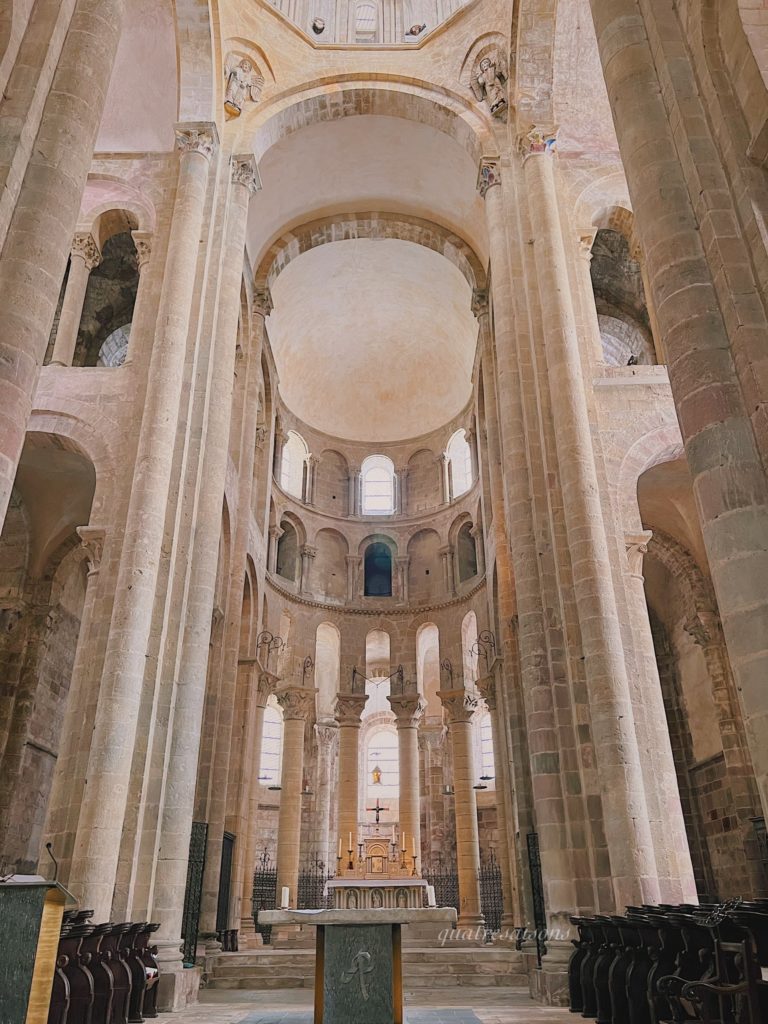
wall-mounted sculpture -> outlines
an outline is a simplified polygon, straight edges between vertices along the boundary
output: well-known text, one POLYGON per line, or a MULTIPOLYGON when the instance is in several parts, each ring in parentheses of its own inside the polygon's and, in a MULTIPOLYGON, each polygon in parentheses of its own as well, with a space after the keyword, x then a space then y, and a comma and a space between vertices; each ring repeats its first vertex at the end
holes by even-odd
POLYGON ((502 58, 498 50, 485 54, 479 59, 473 72, 471 80, 472 91, 479 102, 485 101, 492 116, 500 118, 505 118, 508 105, 506 84, 508 80, 508 74, 502 58))
POLYGON ((258 102, 264 83, 264 78, 251 58, 242 54, 233 52, 229 54, 225 63, 225 99, 224 106, 229 119, 240 117, 247 102, 258 102))

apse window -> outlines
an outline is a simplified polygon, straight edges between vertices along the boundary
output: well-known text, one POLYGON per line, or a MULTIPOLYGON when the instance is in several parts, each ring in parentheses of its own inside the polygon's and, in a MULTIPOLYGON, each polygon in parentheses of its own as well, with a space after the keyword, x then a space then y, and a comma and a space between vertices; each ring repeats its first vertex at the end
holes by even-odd
POLYGON ((305 466, 309 453, 308 448, 302 437, 294 431, 289 431, 282 454, 280 481, 280 486, 286 493, 298 498, 303 499, 304 489, 305 466))
POLYGON ((462 429, 455 432, 449 441, 446 452, 449 461, 451 498, 455 499, 467 492, 472 487, 473 477, 471 449, 466 437, 466 430, 462 429))
POLYGON ((361 471, 362 477, 362 514, 376 516, 391 515, 394 511, 394 466, 391 460, 385 456, 375 455, 367 458, 363 464, 361 471))
POLYGON ((364 597, 387 597, 392 596, 392 557, 390 549, 386 544, 379 542, 374 542, 367 547, 364 557, 364 597))
POLYGON ((356 42, 364 44, 374 43, 376 39, 377 15, 377 8, 374 3, 365 1, 358 4, 356 10, 356 17, 355 21, 356 33, 356 42))

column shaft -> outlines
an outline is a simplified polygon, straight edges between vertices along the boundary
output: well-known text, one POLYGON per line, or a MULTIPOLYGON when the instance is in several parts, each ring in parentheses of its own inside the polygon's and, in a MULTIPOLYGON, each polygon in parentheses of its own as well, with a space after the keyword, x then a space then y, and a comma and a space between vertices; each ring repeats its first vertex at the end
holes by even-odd
POLYGON ((396 717, 399 755, 399 816, 400 830, 407 835, 406 857, 411 856, 415 847, 417 871, 421 868, 421 828, 420 799, 421 792, 418 735, 418 726, 428 705, 416 692, 415 683, 410 692, 389 695, 388 700, 396 717))
POLYGON ((72 366, 90 273, 100 263, 100 256, 94 240, 91 235, 80 235, 75 237, 75 243, 71 252, 69 274, 52 355, 51 363, 62 366, 72 366))
POLYGON ((342 847, 342 867, 348 848, 348 840, 351 833, 353 843, 356 842, 359 818, 359 735, 362 712, 368 699, 367 695, 339 694, 336 704, 336 720, 339 725, 338 779, 338 832, 342 847))
POLYGON ((183 148, 161 300, 129 510, 89 762, 86 785, 75 845, 72 887, 102 920, 109 918, 120 843, 151 622, 177 428, 186 351, 209 168, 215 140, 208 125, 179 132, 183 148))
POLYGON ((160 843, 152 913, 161 923, 157 943, 170 946, 171 957, 181 963, 178 955, 186 881, 189 840, 191 831, 210 642, 230 430, 235 359, 248 204, 252 188, 246 163, 235 161, 220 279, 218 315, 215 332, 194 534, 188 596, 174 706, 169 760, 166 769, 166 787, 160 829, 160 843))
POLYGON ((297 908, 297 893, 301 846, 302 794, 305 726, 315 691, 306 688, 290 687, 278 692, 277 697, 284 711, 284 727, 277 851, 277 897, 279 902, 283 887, 289 888, 289 907, 297 908))
POLYGON ((0 257, 0 288, 4 309, 0 343, 0 529, 4 521, 29 418, 33 393, 52 327, 61 282, 78 217, 83 189, 90 166, 121 30, 125 0, 78 0, 46 101, 36 139, 0 257))
POLYGON ((253 737, 251 747, 246 834, 244 838, 245 849, 242 866, 242 884, 240 906, 240 925, 239 946, 246 949, 256 931, 253 914, 253 878, 255 869, 257 842, 256 826, 261 787, 259 780, 264 726, 264 716, 270 688, 260 682, 255 709, 253 737))

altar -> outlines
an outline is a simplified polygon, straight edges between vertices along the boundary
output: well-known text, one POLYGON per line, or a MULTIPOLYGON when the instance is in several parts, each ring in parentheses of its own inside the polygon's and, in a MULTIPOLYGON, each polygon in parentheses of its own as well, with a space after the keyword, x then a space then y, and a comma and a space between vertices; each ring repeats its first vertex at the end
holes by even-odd
POLYGON ((260 920, 269 925, 309 925, 317 928, 314 997, 314 1024, 403 1024, 402 942, 401 929, 402 925, 439 924, 446 928, 456 928, 457 915, 454 908, 378 909, 289 910, 261 911, 260 920))

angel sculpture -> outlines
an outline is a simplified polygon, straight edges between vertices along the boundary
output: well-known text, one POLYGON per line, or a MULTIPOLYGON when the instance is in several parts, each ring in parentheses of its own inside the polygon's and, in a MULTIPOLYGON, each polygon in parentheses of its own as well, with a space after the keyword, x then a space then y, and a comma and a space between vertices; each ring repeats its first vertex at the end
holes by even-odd
POLYGON ((241 115, 245 102, 249 100, 257 102, 260 96, 264 81, 250 58, 231 55, 226 65, 225 111, 230 118, 235 118, 241 115))
POLYGON ((507 100, 505 86, 508 77, 497 55, 486 55, 480 60, 478 72, 472 80, 472 89, 478 101, 485 100, 492 116, 502 117, 507 110, 507 100))

